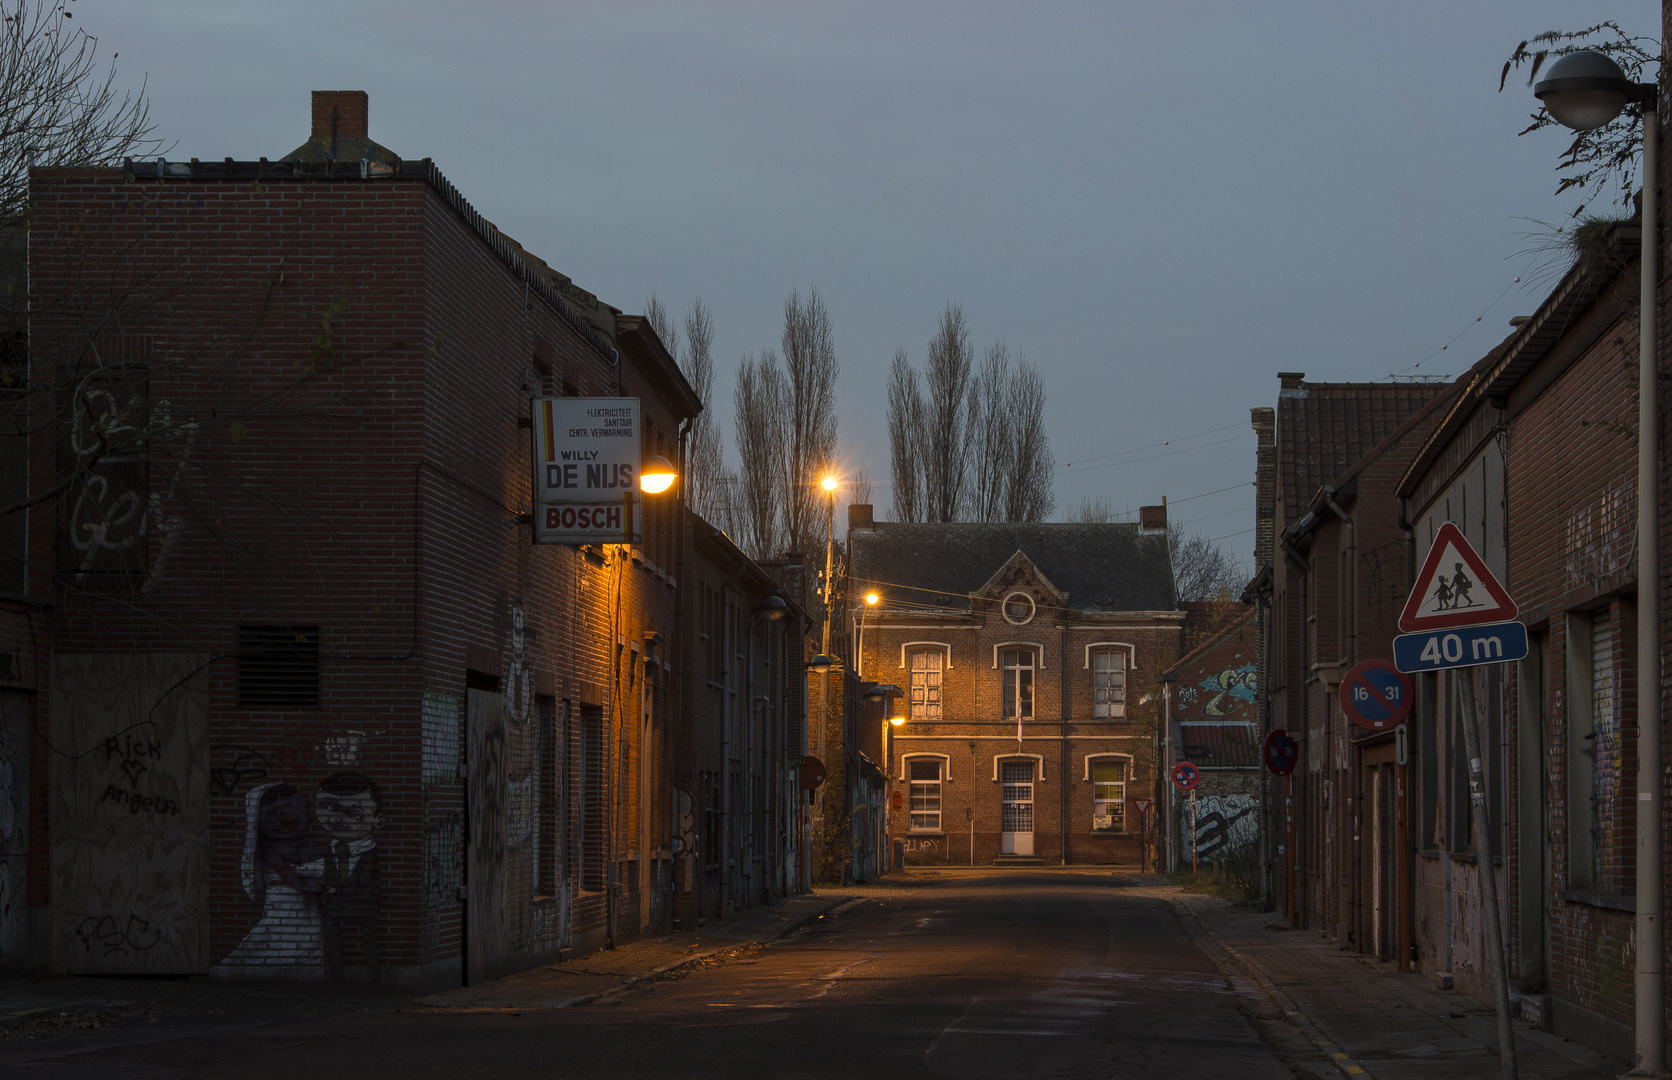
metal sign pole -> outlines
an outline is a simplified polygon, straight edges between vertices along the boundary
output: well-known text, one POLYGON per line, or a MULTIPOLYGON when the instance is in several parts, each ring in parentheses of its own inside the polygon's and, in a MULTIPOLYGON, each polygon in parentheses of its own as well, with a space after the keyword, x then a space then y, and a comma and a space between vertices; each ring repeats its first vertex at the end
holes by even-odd
POLYGON ((1191 798, 1191 830, 1192 870, 1193 880, 1198 876, 1197 825, 1197 801, 1196 792, 1193 787, 1190 792, 1191 798))
POLYGON ((1460 681, 1463 726, 1470 771, 1469 779, 1471 810, 1474 826, 1482 905, 1483 929, 1497 1017, 1497 1036, 1504 1080, 1517 1080, 1518 1075, 1493 858, 1493 839, 1485 792, 1479 716, 1475 684, 1480 667, 1469 667, 1460 681))

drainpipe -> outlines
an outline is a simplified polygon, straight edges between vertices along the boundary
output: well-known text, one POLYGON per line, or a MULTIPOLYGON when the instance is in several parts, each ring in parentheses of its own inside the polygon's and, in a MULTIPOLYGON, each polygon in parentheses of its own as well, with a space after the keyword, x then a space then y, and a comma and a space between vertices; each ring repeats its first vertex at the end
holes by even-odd
MULTIPOLYGON (((1308 844, 1307 829, 1309 825, 1308 800, 1310 751, 1309 680, 1303 677, 1298 689, 1300 730, 1299 735, 1299 759, 1290 780, 1292 811, 1292 827, 1288 845, 1290 870, 1289 917, 1291 929, 1306 926, 1308 886, 1306 879, 1308 844), (1298 784, 1293 781, 1296 774, 1301 779, 1298 784)), ((1295 573, 1299 587, 1299 613, 1300 617, 1299 664, 1303 676, 1308 666, 1306 621, 1310 603, 1308 566, 1291 547, 1294 533, 1293 527, 1281 542, 1283 556, 1295 573)))
MULTIPOLYGON (((1350 833, 1342 837, 1343 841, 1352 840, 1346 851, 1349 884, 1347 901, 1350 913, 1350 925, 1361 952, 1364 944, 1362 879, 1363 867, 1362 837, 1363 781, 1362 750, 1353 744, 1350 730, 1345 732, 1352 768, 1347 823, 1350 833)), ((1356 651, 1357 596, 1356 587, 1356 538, 1354 521, 1335 500, 1336 489, 1327 485, 1323 489, 1327 508, 1344 522, 1347 530, 1346 562, 1348 571, 1346 589, 1346 623, 1347 665, 1349 669, 1357 662, 1356 651)), ((1338 946, 1345 948, 1346 942, 1338 942, 1338 946)))
POLYGON ((1070 719, 1068 634, 1068 627, 1066 622, 1060 626, 1060 705, 1061 733, 1059 774, 1062 865, 1070 865, 1071 855, 1069 834, 1070 822, 1070 799, 1069 795, 1070 771, 1069 723, 1070 719))

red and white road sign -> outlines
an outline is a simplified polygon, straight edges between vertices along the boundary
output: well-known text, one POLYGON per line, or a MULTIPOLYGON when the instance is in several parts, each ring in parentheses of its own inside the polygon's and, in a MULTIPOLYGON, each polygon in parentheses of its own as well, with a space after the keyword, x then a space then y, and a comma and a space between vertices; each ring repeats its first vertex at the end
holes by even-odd
POLYGON ((1141 815, 1147 814, 1150 807, 1153 803, 1153 799, 1141 798, 1132 800, 1135 809, 1141 815))
POLYGON ((1446 521, 1440 528, 1399 619, 1400 629, 1409 633, 1514 620, 1519 611, 1517 606, 1455 524, 1446 521))

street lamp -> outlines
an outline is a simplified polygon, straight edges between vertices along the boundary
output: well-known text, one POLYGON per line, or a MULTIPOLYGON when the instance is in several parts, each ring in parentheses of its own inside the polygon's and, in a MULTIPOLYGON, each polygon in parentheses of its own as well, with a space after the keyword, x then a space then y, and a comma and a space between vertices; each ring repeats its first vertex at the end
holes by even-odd
POLYGON ((1556 121, 1579 132, 1611 123, 1630 102, 1642 108, 1642 150, 1638 460, 1637 709, 1638 713, 1635 926, 1635 1075, 1662 1075, 1665 1068, 1663 963, 1664 957, 1663 893, 1661 671, 1659 632, 1658 379, 1657 315, 1658 243, 1658 83, 1632 83, 1611 57, 1587 49, 1560 57, 1533 91, 1556 121))
POLYGON ((651 455, 643 459, 640 470, 640 488, 647 494, 659 494, 665 492, 672 486, 677 477, 677 472, 669 460, 661 455, 651 455))
POLYGON ((833 666, 833 662, 830 656, 821 653, 813 657, 807 664, 807 670, 817 674, 827 674, 833 666))

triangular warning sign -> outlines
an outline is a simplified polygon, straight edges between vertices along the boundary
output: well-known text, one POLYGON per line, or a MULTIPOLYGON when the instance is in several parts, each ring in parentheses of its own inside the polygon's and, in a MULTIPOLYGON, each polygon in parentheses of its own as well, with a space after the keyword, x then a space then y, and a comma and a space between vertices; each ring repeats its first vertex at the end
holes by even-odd
POLYGON ((1399 628, 1408 633, 1505 621, 1515 618, 1519 609, 1454 523, 1446 522, 1440 528, 1399 619, 1399 628))

